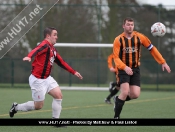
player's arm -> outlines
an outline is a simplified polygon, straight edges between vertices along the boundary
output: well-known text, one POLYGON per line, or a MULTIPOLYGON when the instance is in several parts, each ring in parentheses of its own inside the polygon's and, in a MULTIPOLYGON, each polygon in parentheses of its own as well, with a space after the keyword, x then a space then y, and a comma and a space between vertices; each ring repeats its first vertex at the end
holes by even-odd
MULTIPOLYGON (((153 57, 159 64, 163 64, 167 62, 165 60, 160 53, 154 45, 150 50, 150 53, 153 57)), ((151 45, 152 45, 152 44, 151 43, 151 45)))
POLYGON ((150 52, 150 53, 157 62, 158 63, 162 65, 162 68, 163 72, 165 68, 169 73, 171 72, 170 68, 167 64, 165 60, 155 46, 154 47, 152 43, 151 45, 151 42, 147 37, 143 35, 142 38, 142 43, 150 52))
POLYGON ((69 72, 81 79, 83 78, 80 73, 76 71, 66 63, 58 53, 57 53, 54 61, 56 64, 69 72))
POLYGON ((157 49, 152 43, 151 45, 151 41, 144 35, 140 33, 138 34, 140 39, 143 46, 147 48, 147 50, 149 50, 151 55, 152 55, 155 60, 160 64, 162 64, 166 63, 165 59, 164 59, 157 49))
POLYGON ((33 57, 37 54, 41 54, 47 51, 48 45, 47 44, 41 45, 42 44, 39 45, 31 51, 29 53, 26 57, 23 58, 23 61, 29 61, 30 62, 32 57, 33 57))
POLYGON ((29 61, 30 63, 31 59, 30 57, 25 57, 24 56, 23 61, 29 61))
POLYGON ((167 64, 165 60, 157 49, 157 48, 153 46, 153 47, 150 51, 150 52, 153 57, 158 63, 162 65, 162 68, 163 72, 165 68, 169 73, 171 72, 170 68, 167 64))
POLYGON ((112 63, 113 57, 113 53, 109 55, 108 58, 107 63, 108 61, 108 68, 109 68, 111 72, 116 72, 116 70, 113 66, 112 63))
POLYGON ((113 45, 113 49, 114 59, 115 65, 116 65, 118 69, 124 70, 126 66, 127 65, 123 63, 119 57, 120 48, 120 44, 118 38, 116 38, 113 45))
POLYGON ((83 78, 80 73, 76 71, 74 75, 78 77, 79 79, 83 79, 83 78))

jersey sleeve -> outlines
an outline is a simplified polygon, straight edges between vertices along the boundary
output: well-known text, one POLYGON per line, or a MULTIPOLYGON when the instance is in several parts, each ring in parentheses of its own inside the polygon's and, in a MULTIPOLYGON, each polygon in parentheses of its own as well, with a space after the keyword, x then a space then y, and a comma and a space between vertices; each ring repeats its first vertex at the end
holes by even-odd
POLYGON ((154 47, 150 50, 150 52, 153 57, 159 64, 163 64, 167 62, 165 60, 157 49, 158 48, 154 47))
POLYGON ((41 54, 47 51, 48 45, 46 44, 41 44, 39 45, 31 51, 29 52, 28 57, 32 58, 37 54, 41 54))
POLYGON ((140 33, 137 33, 137 34, 139 37, 142 45, 149 50, 151 48, 153 47, 150 45, 152 45, 150 40, 144 35, 140 33))
POLYGON ((119 57, 120 50, 120 46, 121 46, 119 41, 119 37, 117 37, 114 41, 113 46, 113 50, 114 58, 115 66, 119 69, 124 70, 126 66, 127 65, 123 63, 119 57))
POLYGON ((113 54, 110 54, 108 57, 107 61, 108 63, 108 67, 109 69, 113 67, 112 62, 113 58, 113 54))
POLYGON ((71 73, 74 74, 77 72, 67 64, 58 53, 57 53, 54 61, 57 65, 61 67, 71 73))
POLYGON ((149 50, 154 59, 160 64, 162 64, 166 62, 165 60, 157 49, 152 43, 151 45, 151 42, 147 37, 142 34, 140 34, 141 41, 143 45, 143 46, 147 48, 147 50, 149 50))

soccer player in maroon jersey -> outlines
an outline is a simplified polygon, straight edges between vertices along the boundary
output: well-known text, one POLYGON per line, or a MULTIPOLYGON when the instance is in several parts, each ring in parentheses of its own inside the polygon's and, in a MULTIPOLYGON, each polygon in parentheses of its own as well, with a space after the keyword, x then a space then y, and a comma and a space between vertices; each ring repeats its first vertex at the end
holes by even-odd
POLYGON ((17 111, 25 111, 38 110, 42 108, 43 107, 46 93, 47 93, 53 97, 52 108, 52 118, 59 118, 60 116, 61 111, 62 107, 61 105, 62 101, 62 93, 58 84, 54 79, 54 78, 50 76, 52 66, 54 62, 59 66, 76 76, 80 79, 84 79, 83 78, 80 73, 76 71, 67 64, 58 53, 54 47, 54 45, 56 42, 58 38, 56 29, 52 27, 47 27, 44 31, 44 37, 45 39, 35 48, 25 57, 24 56, 23 61, 29 61, 29 63, 34 56, 34 60, 32 63, 32 69, 31 74, 29 78, 29 82, 31 89, 33 101, 29 101, 24 103, 18 104, 15 102, 13 103, 11 108, 9 112, 10 117, 13 117, 16 112, 17 114, 17 111))

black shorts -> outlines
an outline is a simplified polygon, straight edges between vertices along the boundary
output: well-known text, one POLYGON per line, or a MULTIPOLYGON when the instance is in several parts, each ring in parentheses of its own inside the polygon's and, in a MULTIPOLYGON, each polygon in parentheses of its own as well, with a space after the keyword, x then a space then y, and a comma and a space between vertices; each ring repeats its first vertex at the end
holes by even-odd
POLYGON ((133 75, 129 75, 123 70, 119 70, 119 75, 118 73, 119 81, 119 85, 122 85, 120 84, 128 82, 130 86, 131 85, 135 85, 140 87, 140 70, 138 66, 137 68, 133 68, 133 75))

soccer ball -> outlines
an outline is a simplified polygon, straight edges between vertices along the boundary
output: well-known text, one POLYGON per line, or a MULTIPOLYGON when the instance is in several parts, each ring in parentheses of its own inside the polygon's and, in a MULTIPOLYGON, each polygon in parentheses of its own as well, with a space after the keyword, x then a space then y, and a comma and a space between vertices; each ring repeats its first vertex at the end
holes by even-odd
POLYGON ((166 28, 164 24, 160 22, 158 22, 154 23, 151 27, 151 32, 154 37, 163 37, 164 36, 166 32, 166 28))

